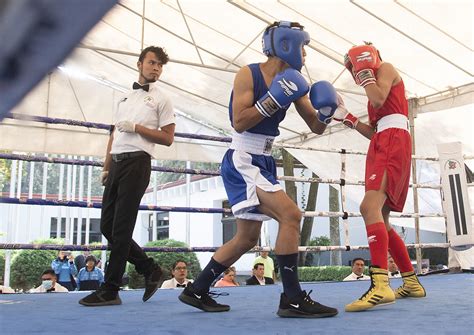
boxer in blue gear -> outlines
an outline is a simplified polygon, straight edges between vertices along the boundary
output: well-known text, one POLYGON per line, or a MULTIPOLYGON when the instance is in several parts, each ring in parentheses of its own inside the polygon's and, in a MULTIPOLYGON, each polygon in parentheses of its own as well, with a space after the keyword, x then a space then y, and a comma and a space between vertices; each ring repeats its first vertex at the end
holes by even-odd
POLYGON ((275 247, 283 285, 279 308, 277 314, 282 317, 316 318, 335 316, 338 310, 320 304, 312 299, 299 285, 297 270, 297 265, 301 212, 295 203, 283 191, 276 178, 276 165, 271 153, 274 138, 279 135, 279 124, 285 117, 287 110, 292 103, 312 132, 322 135, 337 106, 337 96, 331 84, 317 83, 313 85, 310 101, 307 94, 310 87, 300 72, 306 54, 303 46, 309 42, 309 36, 298 23, 277 22, 267 28, 263 37, 263 49, 268 58, 265 63, 251 64, 240 69, 235 78, 229 105, 229 115, 233 129, 232 142, 222 161, 221 173, 232 210, 237 220, 237 231, 235 236, 216 251, 208 264, 194 282, 188 285, 179 297, 182 302, 208 312, 221 312, 230 310, 230 306, 217 303, 209 294, 209 286, 221 273, 257 244, 261 232, 262 221, 274 218, 279 224, 279 231, 275 247), (319 114, 315 108, 325 112, 319 114))

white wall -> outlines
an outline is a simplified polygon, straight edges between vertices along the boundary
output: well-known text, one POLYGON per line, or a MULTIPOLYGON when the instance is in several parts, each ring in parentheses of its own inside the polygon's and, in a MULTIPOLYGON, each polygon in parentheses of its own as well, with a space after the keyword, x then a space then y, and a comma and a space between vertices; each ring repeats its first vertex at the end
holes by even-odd
MULTIPOLYGON (((29 243, 34 240, 50 238, 51 219, 60 216, 64 218, 68 217, 68 212, 71 219, 79 217, 79 211, 81 211, 84 220, 89 212, 90 218, 100 218, 100 209, 88 208, 70 208, 54 206, 23 205, 9 204, 0 204, 0 242, 5 243, 29 243)), ((77 224, 75 228, 77 231, 77 224)))

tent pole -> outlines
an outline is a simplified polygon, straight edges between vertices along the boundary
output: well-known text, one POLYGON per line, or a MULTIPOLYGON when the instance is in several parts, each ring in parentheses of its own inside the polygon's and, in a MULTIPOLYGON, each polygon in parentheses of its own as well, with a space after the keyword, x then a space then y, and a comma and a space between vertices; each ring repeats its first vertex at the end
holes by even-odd
MULTIPOLYGON (((409 125, 412 143, 412 155, 416 155, 415 136, 415 128, 414 119, 415 117, 414 113, 416 113, 417 100, 416 98, 412 98, 408 100, 408 105, 409 125)), ((420 236, 419 217, 414 217, 415 225, 415 243, 420 244, 420 236)), ((418 194, 418 190, 415 186, 413 189, 413 196, 414 212, 419 214, 418 194)), ((417 169, 416 165, 418 160, 412 159, 412 183, 417 185, 417 169)), ((419 275, 421 272, 421 249, 416 247, 416 255, 417 267, 416 271, 419 275)))

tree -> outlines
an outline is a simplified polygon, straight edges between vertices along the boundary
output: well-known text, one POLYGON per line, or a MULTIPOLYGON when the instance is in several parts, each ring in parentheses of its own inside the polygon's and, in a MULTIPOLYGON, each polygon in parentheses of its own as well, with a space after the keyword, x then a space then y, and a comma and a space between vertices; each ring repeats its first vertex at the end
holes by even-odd
MULTIPOLYGON (((300 244, 301 246, 305 246, 309 243, 312 231, 314 218, 312 217, 304 217, 301 231, 300 244)), ((287 150, 283 149, 281 151, 282 155, 284 174, 286 176, 294 176, 294 158, 287 150)), ((316 206, 318 189, 319 189, 319 183, 311 183, 309 191, 308 200, 306 206, 305 211, 314 211, 316 206)), ((294 182, 290 181, 285 181, 285 187, 287 195, 298 205, 297 196, 297 190, 294 182)), ((299 266, 304 266, 307 261, 307 252, 299 252, 299 266)), ((313 172, 312 177, 315 178, 319 178, 313 172)), ((303 207, 306 204, 302 203, 303 207)))
MULTIPOLYGON (((330 238, 332 245, 340 245, 340 238, 339 217, 330 217, 330 238)), ((339 212, 339 191, 335 188, 329 185, 329 210, 332 212, 339 212)), ((338 250, 329 252, 331 256, 330 265, 334 266, 342 264, 341 251, 338 250)))
POLYGON ((0 161, 0 191, 6 191, 6 185, 9 184, 10 174, 10 169, 8 165, 8 161, 3 159, 1 160, 0 161))
MULTIPOLYGON (((312 253, 308 253, 306 257, 305 266, 310 266, 314 265, 319 266, 320 262, 320 256, 321 252, 310 252, 312 253)), ((308 245, 311 246, 327 246, 331 245, 331 239, 326 236, 322 236, 318 237, 312 238, 308 245)))
POLYGON ((4 280, 5 262, 5 254, 3 250, 1 250, 0 253, 0 285, 2 285, 4 284, 4 280))
MULTIPOLYGON (((186 262, 188 266, 188 276, 195 279, 201 271, 200 264, 195 253, 191 252, 177 253, 179 252, 148 252, 148 255, 153 258, 163 271, 165 280, 171 278, 171 269, 173 264, 178 260, 182 260, 186 262)), ((133 265, 129 264, 128 268, 129 282, 129 288, 144 288, 144 280, 143 276, 137 273, 133 265)), ((183 242, 170 239, 160 240, 150 242, 145 245, 148 247, 187 247, 187 245, 183 242)))

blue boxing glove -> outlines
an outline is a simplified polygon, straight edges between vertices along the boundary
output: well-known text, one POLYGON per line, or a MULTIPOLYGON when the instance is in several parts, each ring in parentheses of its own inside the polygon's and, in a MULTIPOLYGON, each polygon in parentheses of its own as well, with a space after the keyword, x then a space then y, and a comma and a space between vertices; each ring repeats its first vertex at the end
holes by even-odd
POLYGON ((332 84, 327 81, 318 81, 312 85, 310 92, 310 100, 313 106, 318 112, 317 116, 319 121, 325 124, 329 124, 338 106, 338 100, 336 91, 332 84))
POLYGON ((299 98, 307 94, 309 90, 309 85, 299 71, 289 68, 282 72, 278 73, 274 78, 267 93, 256 102, 255 106, 260 113, 265 117, 270 117, 277 112, 277 111, 293 102, 299 98))

